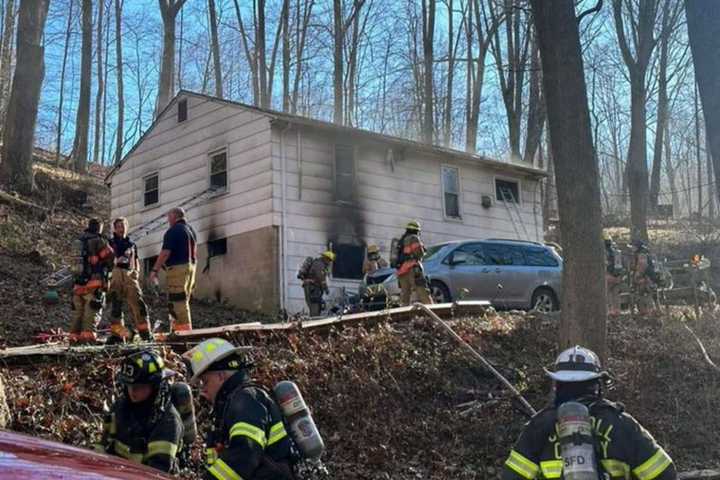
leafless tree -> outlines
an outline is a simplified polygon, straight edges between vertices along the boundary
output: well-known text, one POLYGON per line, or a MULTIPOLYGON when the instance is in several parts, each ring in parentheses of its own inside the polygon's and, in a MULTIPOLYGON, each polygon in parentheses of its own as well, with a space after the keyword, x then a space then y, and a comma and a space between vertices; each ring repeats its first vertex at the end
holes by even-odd
POLYGON ((162 60, 160 72, 158 94, 155 111, 156 115, 166 107, 174 94, 175 63, 176 19, 178 13, 182 8, 187 0, 159 0, 159 4, 163 23, 163 47, 162 60))
POLYGON ((101 133, 103 129, 102 118, 102 106, 105 89, 103 61, 103 18, 105 14, 105 0, 98 0, 97 28, 96 46, 97 58, 97 86, 95 110, 95 122, 93 152, 93 161, 100 164, 100 160, 101 133))
POLYGON ((579 21, 575 14, 573 0, 531 0, 542 63, 543 82, 546 99, 549 131, 555 166, 562 242, 566 260, 563 271, 563 284, 567 286, 562 298, 562 316, 560 330, 560 348, 580 343, 591 348, 604 358, 606 350, 606 313, 604 273, 605 263, 601 240, 601 210, 597 160, 594 150, 578 28, 579 21))
POLYGON ((423 97, 424 109, 422 133, 424 143, 432 144, 434 136, 434 95, 433 82, 434 68, 433 70, 434 56, 435 20, 436 4, 435 0, 422 0, 423 63, 424 67, 423 74, 423 97))
POLYGON ((90 105, 92 66, 92 0, 82 0, 82 53, 80 87, 80 95, 75 124, 75 137, 71 156, 76 171, 80 173, 85 173, 87 169, 90 105))
POLYGON ((57 129, 55 155, 55 165, 59 167, 62 147, 63 116, 65 85, 66 70, 73 17, 72 13, 73 11, 74 1, 70 0, 68 8, 68 12, 67 25, 65 34, 63 56, 61 71, 58 111, 57 129))
POLYGON ((3 25, 2 39, 0 43, 0 136, 2 132, 11 84, 13 48, 13 36, 15 29, 15 0, 7 0, 6 6, 4 14, 3 25))
POLYGON ((215 95, 220 98, 224 98, 223 88, 220 44, 218 38, 218 25, 216 8, 215 4, 215 0, 208 0, 209 22, 210 20, 211 39, 213 62, 214 68, 215 90, 215 95))
POLYGON ((115 39, 116 61, 117 108, 116 144, 115 148, 114 163, 116 164, 120 162, 122 156, 124 144, 124 85, 123 70, 122 33, 122 16, 123 0, 115 0, 115 39))
POLYGON ((50 0, 20 0, 17 34, 17 59, 7 111, 5 128, 3 132, 2 163, 0 163, 0 182, 23 194, 30 194, 34 187, 32 163, 33 159, 34 136, 41 88, 44 76, 44 49, 43 36, 50 0))

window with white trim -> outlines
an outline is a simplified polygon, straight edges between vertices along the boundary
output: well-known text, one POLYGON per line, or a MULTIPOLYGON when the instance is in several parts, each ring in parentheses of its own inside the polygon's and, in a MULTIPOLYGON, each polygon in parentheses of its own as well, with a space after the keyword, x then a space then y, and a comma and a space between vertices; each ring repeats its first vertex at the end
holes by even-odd
POLYGON ((342 202, 352 203, 354 199, 355 169, 354 166, 354 146, 335 144, 335 200, 342 202))
POLYGON ((457 219, 461 218, 460 209, 460 188, 459 169, 455 167, 443 166, 442 169, 442 188, 443 198, 444 216, 447 218, 457 219))
POLYGON ((144 178, 144 201, 143 205, 147 207, 155 204, 159 203, 159 176, 158 172, 153 174, 149 175, 144 178))
POLYGON ((227 190, 227 152, 223 150, 212 154, 210 160, 210 188, 220 191, 227 190))

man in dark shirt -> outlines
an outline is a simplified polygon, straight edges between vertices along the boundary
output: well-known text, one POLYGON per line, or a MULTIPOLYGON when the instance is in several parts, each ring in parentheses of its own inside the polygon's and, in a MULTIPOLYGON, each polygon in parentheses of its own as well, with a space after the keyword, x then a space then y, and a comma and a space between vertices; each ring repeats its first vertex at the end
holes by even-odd
POLYGON ((196 239, 196 233, 186 222, 183 208, 175 207, 168 212, 168 222, 170 226, 163 238, 162 250, 150 274, 149 280, 153 283, 157 283, 157 274, 161 268, 166 267, 167 271, 166 278, 167 284, 169 312, 173 322, 172 331, 186 331, 192 329, 191 315, 189 302, 195 283, 195 277, 197 256, 196 239))
POLYGON ((129 339, 129 332, 123 323, 122 302, 126 301, 135 330, 143 340, 151 340, 148 310, 143 298, 142 291, 139 283, 140 263, 138 257, 136 244, 127 236, 128 222, 126 218, 122 217, 113 220, 113 236, 110 242, 116 256, 111 278, 108 296, 108 300, 111 305, 111 335, 107 342, 112 343, 121 343, 129 339))

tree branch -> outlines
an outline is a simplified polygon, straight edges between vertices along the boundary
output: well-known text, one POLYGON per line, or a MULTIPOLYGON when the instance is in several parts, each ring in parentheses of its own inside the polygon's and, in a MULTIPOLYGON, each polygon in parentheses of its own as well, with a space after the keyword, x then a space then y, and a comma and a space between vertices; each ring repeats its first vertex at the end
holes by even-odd
POLYGON ((599 12, 602 8, 604 0, 598 0, 596 5, 594 7, 583 12, 577 17, 577 22, 579 26, 582 20, 585 16, 590 14, 599 12))

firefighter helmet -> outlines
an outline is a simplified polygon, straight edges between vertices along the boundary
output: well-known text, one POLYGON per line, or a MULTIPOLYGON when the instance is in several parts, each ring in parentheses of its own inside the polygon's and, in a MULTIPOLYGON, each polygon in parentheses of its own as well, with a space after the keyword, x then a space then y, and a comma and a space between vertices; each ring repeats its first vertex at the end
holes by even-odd
POLYGON ((421 226, 420 222, 416 220, 411 220, 406 226, 406 230, 410 230, 420 232, 421 230, 421 226))
POLYGON ((613 241, 613 237, 608 233, 607 232, 603 232, 603 240, 606 242, 611 242, 613 241))
POLYGON ((121 382, 126 385, 147 384, 158 385, 164 379, 174 374, 173 370, 165 369, 164 359, 156 352, 148 350, 128 355, 123 362, 118 377, 121 382))
POLYGON ((244 359, 239 359, 242 348, 238 348, 234 346, 226 340, 219 338, 212 338, 202 342, 192 349, 183 354, 183 357, 190 370, 191 377, 190 382, 195 382, 200 375, 210 370, 225 370, 247 368, 252 365, 244 359))
POLYGON ((379 253, 379 248, 378 246, 373 244, 374 245, 369 245, 367 248, 367 253, 370 254, 374 254, 379 253))
POLYGON ((600 361, 597 355, 592 351, 586 348, 579 346, 575 346, 560 353, 555 362, 554 367, 554 371, 545 370, 546 374, 556 381, 561 382, 581 382, 598 379, 607 376, 607 372, 602 371, 600 361))
POLYGON ((324 252, 320 255, 324 258, 330 261, 330 262, 334 262, 336 258, 336 254, 333 252, 328 250, 324 252))

